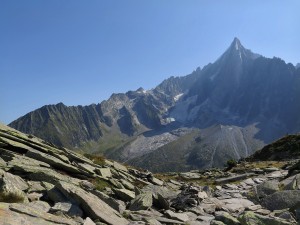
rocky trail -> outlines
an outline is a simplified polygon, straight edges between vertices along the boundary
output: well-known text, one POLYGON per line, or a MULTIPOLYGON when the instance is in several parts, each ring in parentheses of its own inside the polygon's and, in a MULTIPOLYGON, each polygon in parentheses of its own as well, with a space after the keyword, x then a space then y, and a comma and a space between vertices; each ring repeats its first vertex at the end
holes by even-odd
POLYGON ((27 135, 6 126, 0 124, 0 225, 30 225, 34 224, 43 225, 53 224, 76 225, 101 225, 105 224, 118 225, 137 225, 141 224, 156 225, 165 224, 206 225, 286 225, 299 224, 300 218, 300 181, 299 164, 295 166, 295 162, 270 162, 254 163, 244 162, 227 172, 219 169, 213 169, 202 171, 192 171, 184 173, 153 174, 98 157, 84 156, 63 148, 58 148, 53 145, 31 135, 27 135))

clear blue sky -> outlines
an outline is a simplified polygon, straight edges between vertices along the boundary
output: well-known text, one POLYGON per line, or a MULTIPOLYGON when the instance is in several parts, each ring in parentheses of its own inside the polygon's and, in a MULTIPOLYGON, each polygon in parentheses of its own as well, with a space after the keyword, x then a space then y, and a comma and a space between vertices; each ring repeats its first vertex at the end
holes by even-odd
POLYGON ((29 112, 44 105, 62 102, 68 105, 87 105, 93 103, 98 103, 107 98, 114 92, 124 92, 142 87, 146 89, 151 89, 170 76, 182 76, 190 73, 198 66, 202 67, 208 63, 216 60, 226 49, 235 37, 239 38, 244 46, 267 57, 277 56, 294 64, 300 61, 300 0, 247 0, 243 1, 235 0, 128 0, 80 0, 0 0, 0 121, 8 123, 29 112))

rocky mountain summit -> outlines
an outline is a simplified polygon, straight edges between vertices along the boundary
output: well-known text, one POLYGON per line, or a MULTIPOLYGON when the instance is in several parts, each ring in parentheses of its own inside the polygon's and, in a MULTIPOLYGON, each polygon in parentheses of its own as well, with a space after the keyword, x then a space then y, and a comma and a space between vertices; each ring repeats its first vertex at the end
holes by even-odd
POLYGON ((225 171, 219 169, 197 170, 181 173, 153 174, 149 172, 125 166, 116 162, 89 155, 84 156, 64 148, 59 148, 32 135, 27 135, 6 126, 0 124, 0 224, 11 225, 53 224, 78 225, 102 225, 106 224, 117 225, 127 224, 134 225, 142 224, 153 225, 167 224, 212 225, 293 225, 300 221, 300 167, 295 167, 295 161, 282 161, 248 162, 244 161, 229 170, 225 171), (288 173, 288 168, 294 168, 292 172, 288 173))
POLYGON ((228 159, 234 159, 245 158, 264 146, 288 133, 292 134, 300 132, 300 70, 290 63, 285 62, 279 58, 267 58, 246 49, 236 37, 227 50, 216 61, 194 71, 189 75, 181 77, 170 77, 151 90, 140 89, 119 94, 114 94, 107 100, 100 103, 87 106, 66 106, 62 103, 44 106, 12 122, 10 126, 22 132, 34 135, 57 145, 66 147, 73 150, 103 155, 108 158, 153 171, 161 172, 172 171, 188 171, 194 169, 199 169, 224 166, 228 159))

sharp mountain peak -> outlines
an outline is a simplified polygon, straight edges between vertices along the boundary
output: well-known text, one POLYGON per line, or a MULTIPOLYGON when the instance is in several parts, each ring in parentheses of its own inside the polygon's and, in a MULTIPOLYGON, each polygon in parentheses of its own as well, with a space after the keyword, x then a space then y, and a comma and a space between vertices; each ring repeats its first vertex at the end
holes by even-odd
POLYGON ((238 39, 236 36, 231 44, 230 48, 234 48, 236 50, 242 50, 240 49, 244 48, 241 43, 239 39, 238 39))

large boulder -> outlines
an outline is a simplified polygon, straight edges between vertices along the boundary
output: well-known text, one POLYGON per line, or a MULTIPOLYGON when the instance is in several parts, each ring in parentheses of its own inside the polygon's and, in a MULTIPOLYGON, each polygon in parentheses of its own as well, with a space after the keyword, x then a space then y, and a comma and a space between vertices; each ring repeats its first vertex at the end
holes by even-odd
POLYGON ((129 223, 126 219, 121 216, 117 211, 113 209, 108 205, 93 194, 86 191, 76 186, 66 182, 60 181, 57 185, 58 189, 66 196, 70 199, 76 201, 81 208, 87 216, 94 220, 100 219, 99 220, 111 225, 125 225, 129 223))
POLYGON ((221 212, 216 212, 215 216, 215 220, 220 221, 227 225, 240 225, 240 222, 234 217, 228 213, 223 211, 219 211, 221 212))
POLYGON ((117 188, 113 189, 113 190, 118 197, 122 200, 126 202, 129 201, 133 200, 135 197, 135 193, 132 191, 128 190, 124 188, 122 189, 118 189, 117 188))
POLYGON ((267 209, 272 210, 278 210, 288 208, 292 208, 300 204, 300 190, 287 190, 283 191, 279 191, 273 194, 269 195, 262 200, 262 205, 266 207, 267 209))
POLYGON ((29 188, 27 184, 23 179, 19 177, 9 173, 2 170, 0 170, 0 201, 3 202, 27 202, 28 200, 25 193, 22 191, 29 188))
POLYGON ((265 181, 262 183, 256 186, 256 190, 257 196, 259 198, 267 197, 266 196, 274 193, 278 191, 279 191, 279 182, 275 180, 271 180, 269 181, 265 181))
POLYGON ((3 202, 0 206, 0 224, 11 225, 33 225, 31 224, 46 225, 62 224, 67 225, 77 225, 77 223, 73 220, 58 216, 48 213, 43 210, 43 208, 34 207, 30 204, 25 204, 15 203, 8 205, 3 205, 3 202))
POLYGON ((133 211, 141 210, 145 210, 151 207, 152 205, 152 193, 150 192, 145 192, 147 193, 142 193, 134 198, 131 202, 129 209, 133 211))

